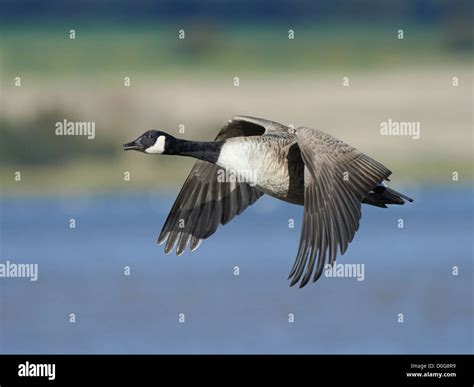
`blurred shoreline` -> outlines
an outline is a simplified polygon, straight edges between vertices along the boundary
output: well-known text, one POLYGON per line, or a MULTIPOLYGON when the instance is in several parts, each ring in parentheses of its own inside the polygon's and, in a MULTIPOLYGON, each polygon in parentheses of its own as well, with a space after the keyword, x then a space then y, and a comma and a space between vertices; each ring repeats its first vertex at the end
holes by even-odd
POLYGON ((394 184, 451 184, 454 171, 460 176, 456 184, 473 184, 473 116, 472 49, 462 45, 465 32, 450 25, 403 23, 405 39, 396 39, 396 23, 321 23, 316 26, 294 23, 295 40, 288 39, 288 30, 293 26, 273 23, 225 24, 194 22, 132 25, 122 28, 112 23, 30 24, 22 28, 2 25, 1 57, 2 101, 0 124, 0 181, 3 194, 50 194, 58 191, 79 192, 127 191, 180 186, 191 169, 193 160, 176 157, 154 157, 122 151, 122 145, 149 129, 160 129, 178 137, 203 140, 213 139, 222 126, 234 115, 252 115, 298 126, 308 126, 326 131, 381 162, 393 171, 394 184), (54 136, 55 124, 65 119, 94 122, 97 136, 94 140, 72 136, 54 136), (408 136, 381 136, 380 125, 388 120, 418 122, 422 136, 416 141, 408 136), (185 25, 186 39, 178 40, 178 28, 185 25), (69 39, 68 30, 76 28, 76 39, 69 39), (21 181, 15 181, 15 172, 21 172, 21 181), (125 172, 130 172, 131 181, 124 181, 125 172), (234 86, 234 78, 239 77, 239 87, 234 86), (22 85, 15 85, 18 76, 22 85))

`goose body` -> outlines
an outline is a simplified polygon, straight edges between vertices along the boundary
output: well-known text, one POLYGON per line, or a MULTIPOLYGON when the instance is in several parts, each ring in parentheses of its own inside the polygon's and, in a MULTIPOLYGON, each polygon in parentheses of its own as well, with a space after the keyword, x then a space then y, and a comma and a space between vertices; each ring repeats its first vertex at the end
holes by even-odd
POLYGON ((216 163, 219 167, 232 171, 240 180, 254 186, 260 191, 279 199, 296 204, 304 205, 304 165, 299 154, 295 138, 281 138, 274 136, 253 136, 241 138, 232 138, 226 141, 221 150, 220 155, 216 163))
POLYGON ((340 140, 320 130, 303 127, 295 129, 266 119, 244 116, 236 116, 226 124, 213 142, 199 142, 177 139, 166 133, 154 130, 148 131, 134 141, 124 145, 125 150, 131 149, 149 153, 187 156, 198 159, 177 197, 158 239, 158 243, 164 244, 165 254, 175 249, 178 256, 188 248, 193 251, 222 225, 227 223, 242 212, 264 194, 288 202, 304 206, 303 222, 298 252, 290 276, 292 286, 300 281, 300 287, 305 286, 311 278, 315 281, 320 277, 326 264, 333 265, 338 252, 343 255, 359 226, 362 203, 384 208, 391 204, 400 204, 413 200, 389 188, 384 182, 392 174, 385 166, 340 140), (228 179, 229 174, 235 178, 228 179))

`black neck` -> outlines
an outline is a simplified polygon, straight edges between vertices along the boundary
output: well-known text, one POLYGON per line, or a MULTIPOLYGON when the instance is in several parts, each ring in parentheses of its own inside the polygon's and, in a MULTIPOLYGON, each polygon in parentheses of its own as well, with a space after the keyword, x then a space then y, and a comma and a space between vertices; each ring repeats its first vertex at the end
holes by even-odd
POLYGON ((219 157, 220 151, 224 142, 223 141, 217 142, 205 142, 191 141, 179 139, 174 139, 174 140, 167 149, 165 153, 172 155, 178 155, 191 157, 213 163, 216 163, 219 157))

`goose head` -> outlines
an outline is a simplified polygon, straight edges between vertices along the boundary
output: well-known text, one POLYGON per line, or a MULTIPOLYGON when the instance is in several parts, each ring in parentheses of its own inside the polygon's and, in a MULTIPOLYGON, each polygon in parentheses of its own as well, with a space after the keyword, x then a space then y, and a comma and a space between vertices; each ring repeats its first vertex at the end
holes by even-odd
POLYGON ((166 154, 169 149, 171 149, 176 139, 172 136, 164 132, 159 131, 155 130, 149 130, 140 136, 135 140, 131 142, 127 143, 123 145, 124 150, 134 150, 146 153, 153 154, 166 154))

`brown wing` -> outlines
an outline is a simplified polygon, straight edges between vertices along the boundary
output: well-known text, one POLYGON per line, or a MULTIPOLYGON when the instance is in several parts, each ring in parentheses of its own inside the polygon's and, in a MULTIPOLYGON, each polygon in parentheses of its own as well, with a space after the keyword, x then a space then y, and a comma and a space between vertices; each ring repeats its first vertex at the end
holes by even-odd
MULTIPOLYGON (((169 214, 158 239, 159 244, 165 243, 165 253, 170 253, 176 246, 176 255, 182 254, 188 245, 191 251, 197 249, 202 241, 212 235, 217 229, 220 224, 225 224, 242 212, 259 198, 264 193, 246 183, 230 182, 218 182, 218 172, 220 168, 213 164, 203 161, 197 161, 185 182, 169 214)), ((270 121, 252 117, 237 116, 227 123, 218 134, 215 141, 220 141, 231 137, 250 136, 257 136, 287 129, 283 125, 270 121)))
POLYGON ((300 284, 300 288, 307 284, 314 272, 313 282, 317 280, 322 274, 326 260, 332 265, 335 261, 338 248, 341 254, 345 252, 354 235, 358 228, 361 215, 361 202, 374 187, 389 176, 391 172, 381 164, 341 141, 327 134, 317 130, 306 128, 297 128, 296 135, 298 143, 305 166, 304 179, 304 211, 302 229, 298 253, 289 277, 292 278, 291 286, 297 283, 305 272, 300 284))

